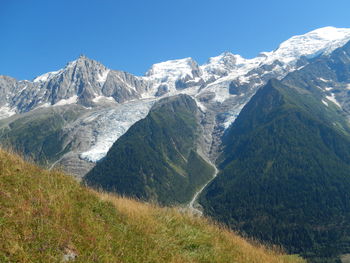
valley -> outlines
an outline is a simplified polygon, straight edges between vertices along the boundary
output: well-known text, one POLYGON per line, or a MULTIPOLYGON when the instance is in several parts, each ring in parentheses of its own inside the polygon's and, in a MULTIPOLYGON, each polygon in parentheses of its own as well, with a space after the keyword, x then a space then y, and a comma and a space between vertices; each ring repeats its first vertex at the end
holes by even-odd
POLYGON ((192 198, 188 205, 189 210, 194 214, 202 215, 203 213, 202 209, 201 207, 197 207, 199 206, 198 202, 198 198, 211 181, 214 180, 218 173, 219 172, 217 168, 212 164, 213 168, 214 166, 215 171, 212 178, 206 183, 196 192, 195 193, 192 198))
MULTIPOLYGON (((275 50, 247 59, 239 55, 225 52, 201 65, 191 58, 175 59, 154 64, 142 77, 122 71, 110 69, 99 62, 82 55, 62 68, 39 76, 31 80, 18 80, 8 76, 0 76, 0 143, 2 147, 19 153, 55 174, 59 168, 76 179, 70 181, 77 188, 76 180, 93 192, 100 190, 145 202, 167 207, 185 207, 193 214, 208 217, 247 237, 261 242, 281 246, 288 254, 297 254, 314 263, 338 263, 342 255, 350 254, 350 123, 350 28, 323 27, 302 35, 294 36, 280 44, 275 50)), ((134 205, 142 211, 152 209, 145 205, 137 204, 129 200, 125 206, 134 205)), ((102 198, 123 203, 103 193, 102 198)), ((99 209, 94 200, 94 209, 99 209)))

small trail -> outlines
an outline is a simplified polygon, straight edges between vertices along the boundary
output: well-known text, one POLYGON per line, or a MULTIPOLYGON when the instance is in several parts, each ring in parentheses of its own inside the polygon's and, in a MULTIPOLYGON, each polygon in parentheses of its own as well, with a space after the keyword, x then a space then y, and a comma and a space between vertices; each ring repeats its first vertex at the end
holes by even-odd
POLYGON ((63 156, 60 158, 51 165, 48 169, 50 172, 54 167, 54 166, 62 160, 64 156, 63 156))
POLYGON ((210 163, 215 170, 213 177, 197 191, 194 195, 192 199, 189 203, 188 205, 188 209, 194 214, 201 216, 202 216, 203 212, 202 212, 201 207, 197 202, 196 203, 197 199, 201 193, 210 182, 217 176, 218 172, 218 170, 214 164, 210 162, 210 163))

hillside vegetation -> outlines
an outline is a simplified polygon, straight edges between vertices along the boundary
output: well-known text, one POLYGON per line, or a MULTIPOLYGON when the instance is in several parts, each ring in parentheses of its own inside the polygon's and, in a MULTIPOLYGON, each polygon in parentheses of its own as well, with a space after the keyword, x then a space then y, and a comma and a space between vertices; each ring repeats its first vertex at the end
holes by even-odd
POLYGON ((131 127, 128 131, 116 141, 108 152, 106 157, 96 164, 94 168, 85 176, 84 180, 88 185, 110 191, 144 200, 151 200, 164 205, 170 205, 189 202, 196 191, 206 183, 214 174, 214 169, 197 152, 197 142, 200 131, 197 118, 198 110, 196 103, 192 98, 186 95, 181 95, 164 99, 155 104, 146 118, 141 120, 131 127))
POLYGON ((264 241, 282 245, 291 253, 299 253, 308 258, 313 262, 339 262, 339 255, 350 252, 350 193, 350 142, 349 129, 334 105, 327 106, 305 91, 299 91, 284 85, 277 81, 270 81, 268 85, 259 90, 245 107, 224 138, 224 150, 219 159, 221 172, 205 190, 199 200, 205 209, 205 213, 237 230, 264 241))
POLYGON ((80 185, 71 178, 58 171, 49 172, 27 163, 17 156, 0 150, 0 262, 60 262, 76 255, 75 262, 239 262, 295 263, 304 261, 294 256, 285 256, 259 245, 253 245, 234 234, 213 224, 202 218, 197 218, 173 208, 160 208, 153 205, 141 203, 133 200, 95 192, 80 185))
POLYGON ((28 112, 21 115, 16 115, 8 119, 0 120, 0 144, 6 147, 8 146, 26 156, 30 156, 37 163, 45 166, 59 159, 62 155, 71 150, 70 145, 65 142, 67 136, 63 131, 63 127, 68 123, 70 123, 77 119, 82 113, 82 107, 77 106, 73 106, 69 108, 44 108, 36 110, 32 112, 28 112))

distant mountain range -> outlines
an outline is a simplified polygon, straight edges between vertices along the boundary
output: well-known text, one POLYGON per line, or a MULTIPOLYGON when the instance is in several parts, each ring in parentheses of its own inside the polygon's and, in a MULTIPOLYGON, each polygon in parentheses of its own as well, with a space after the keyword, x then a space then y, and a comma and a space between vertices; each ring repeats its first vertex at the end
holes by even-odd
POLYGON ((350 253, 350 180, 350 125, 350 29, 326 27, 299 36, 295 36, 284 42, 275 51, 262 53, 250 60, 227 52, 209 59, 205 65, 199 65, 191 58, 168 61, 156 64, 142 77, 123 72, 108 69, 100 63, 82 56, 62 69, 39 76, 32 81, 18 81, 10 77, 0 76, 0 143, 29 155, 37 162, 50 168, 61 166, 91 186, 166 205, 193 203, 206 214, 250 236, 284 246, 289 252, 300 253, 314 262, 338 262, 340 255, 350 253), (215 173, 214 164, 220 172, 215 173))
MULTIPOLYGON (((79 115, 60 124, 58 130, 56 148, 43 152, 42 142, 36 146, 36 150, 26 143, 13 146, 33 155, 34 159, 49 166, 61 165, 77 176, 82 176, 92 167, 94 163, 104 157, 112 144, 136 122, 145 117, 154 103, 162 98, 182 93, 190 95, 207 117, 207 121, 213 124, 206 128, 207 136, 207 155, 212 147, 211 135, 227 128, 233 121, 258 88, 264 85, 271 78, 281 79, 287 74, 308 64, 310 59, 324 53, 328 54, 350 40, 350 30, 325 27, 300 36, 296 36, 282 43, 275 51, 262 53, 254 59, 245 59, 240 56, 226 52, 216 57, 210 58, 206 64, 200 66, 191 58, 169 61, 156 64, 141 78, 125 72, 108 69, 100 63, 83 56, 69 63, 62 69, 44 74, 31 81, 24 80, 20 81, 6 76, 0 76, 0 117, 5 128, 3 136, 12 138, 17 129, 28 129, 20 126, 28 118, 51 115, 63 109, 78 108, 73 110, 79 115), (40 157, 36 156, 36 152, 41 152, 40 157), (8 127, 15 126, 15 130, 8 127)), ((215 159, 215 151, 213 148, 211 159, 215 159)), ((45 122, 46 117, 38 118, 45 122)), ((39 135, 41 131, 34 131, 39 135)))

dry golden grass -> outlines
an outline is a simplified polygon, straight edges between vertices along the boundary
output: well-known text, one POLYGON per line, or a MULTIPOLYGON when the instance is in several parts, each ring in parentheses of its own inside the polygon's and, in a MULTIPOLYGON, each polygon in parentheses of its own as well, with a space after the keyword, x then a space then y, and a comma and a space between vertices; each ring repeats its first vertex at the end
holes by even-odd
POLYGON ((155 205, 142 203, 137 201, 91 190, 81 186, 71 178, 58 171, 45 171, 32 164, 27 163, 17 156, 0 150, 0 262, 61 262, 65 253, 72 252, 78 256, 74 262, 171 262, 175 263, 190 262, 238 262, 256 263, 267 262, 272 263, 305 262, 294 256, 287 256, 260 245, 253 245, 225 228, 218 226, 204 218, 199 218, 183 212, 175 208, 160 208, 155 205))

